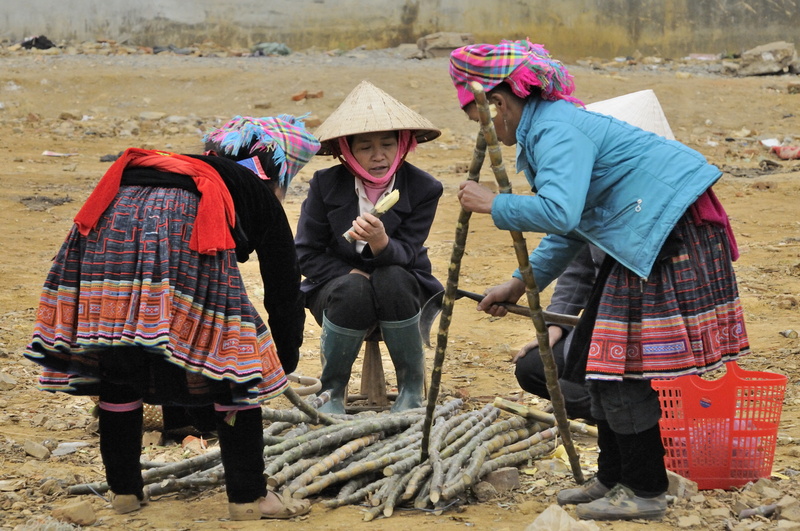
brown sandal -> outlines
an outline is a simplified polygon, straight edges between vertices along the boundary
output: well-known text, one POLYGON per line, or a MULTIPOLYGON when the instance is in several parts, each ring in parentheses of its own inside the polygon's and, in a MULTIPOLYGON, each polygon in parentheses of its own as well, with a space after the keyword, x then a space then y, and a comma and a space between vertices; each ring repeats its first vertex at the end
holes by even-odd
POLYGON ((110 501, 113 509, 119 514, 126 514, 140 509, 143 505, 147 505, 149 501, 149 496, 145 490, 141 499, 136 494, 120 495, 110 491, 110 501))
POLYGON ((273 513, 266 513, 261 511, 260 506, 260 502, 266 498, 262 497, 250 503, 229 503, 229 512, 231 520, 239 521, 246 520, 273 519, 288 519, 307 514, 311 509, 311 504, 307 500, 295 499, 285 494, 278 495, 277 493, 270 491, 267 496, 271 494, 276 496, 281 502, 281 509, 273 513))

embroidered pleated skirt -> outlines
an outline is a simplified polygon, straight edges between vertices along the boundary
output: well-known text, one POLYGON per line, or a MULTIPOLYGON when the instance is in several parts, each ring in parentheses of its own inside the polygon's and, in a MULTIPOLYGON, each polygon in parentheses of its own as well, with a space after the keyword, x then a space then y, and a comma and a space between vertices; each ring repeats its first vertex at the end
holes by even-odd
POLYGON ((32 339, 24 355, 44 368, 39 380, 41 389, 85 395, 97 395, 101 378, 138 389, 147 403, 193 405, 212 403, 255 404, 282 393, 287 384, 270 332, 248 298, 233 249, 206 256, 188 248, 198 203, 196 194, 177 188, 123 186, 96 226, 85 238, 73 227, 54 260, 42 290, 32 339))
POLYGON ((613 265, 601 292, 586 365, 586 378, 598 380, 651 379, 669 378, 687 374, 699 374, 719 368, 723 364, 749 352, 749 346, 742 309, 731 258, 730 245, 724 227, 709 223, 695 224, 689 216, 683 216, 672 232, 670 239, 676 250, 656 263, 647 279, 642 279, 618 263, 613 265))

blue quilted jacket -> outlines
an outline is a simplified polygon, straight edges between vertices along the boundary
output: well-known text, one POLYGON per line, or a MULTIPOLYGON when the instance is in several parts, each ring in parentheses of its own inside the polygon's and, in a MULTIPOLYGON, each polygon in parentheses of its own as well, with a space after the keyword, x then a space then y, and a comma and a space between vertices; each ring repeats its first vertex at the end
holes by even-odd
POLYGON ((559 275, 586 242, 592 243, 644 279, 648 276, 660 250, 674 226, 691 204, 721 176, 721 170, 707 162, 701 154, 680 143, 643 130, 611 117, 579 108, 567 102, 531 99, 524 109, 517 131, 517 171, 523 171, 535 195, 497 194, 492 207, 492 218, 498 229, 546 233, 529 257, 537 285, 542 290, 559 275))

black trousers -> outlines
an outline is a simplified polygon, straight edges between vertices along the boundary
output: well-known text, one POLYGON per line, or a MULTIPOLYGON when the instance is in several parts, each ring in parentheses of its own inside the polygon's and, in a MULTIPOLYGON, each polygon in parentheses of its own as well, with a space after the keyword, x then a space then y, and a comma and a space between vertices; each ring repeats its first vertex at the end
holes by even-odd
MULTIPOLYGON (((541 359, 539 348, 538 347, 531 350, 522 358, 517 361, 515 369, 515 375, 521 388, 528 392, 549 400, 550 396, 545 375, 544 365, 541 359)), ((591 412, 591 398, 584 384, 574 382, 560 378, 559 383, 564 400, 568 417, 584 419, 590 422, 594 422, 591 412)), ((568 343, 567 338, 564 337, 552 347, 553 354, 556 364, 559 377, 563 374, 565 365, 565 347, 568 343)))
POLYGON ((388 266, 379 268, 372 272, 369 279, 359 274, 348 274, 335 278, 307 296, 306 303, 318 324, 322 324, 323 314, 331 322, 340 327, 355 330, 367 330, 382 321, 402 321, 415 316, 421 309, 421 290, 416 279, 410 272, 399 266, 388 266))

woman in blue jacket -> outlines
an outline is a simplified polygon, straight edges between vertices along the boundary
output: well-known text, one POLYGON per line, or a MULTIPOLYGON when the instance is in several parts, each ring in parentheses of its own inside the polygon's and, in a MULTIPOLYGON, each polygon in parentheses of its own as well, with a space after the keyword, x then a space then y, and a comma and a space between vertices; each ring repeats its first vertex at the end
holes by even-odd
MULTIPOLYGON (((732 262, 737 254, 727 215, 711 189, 722 173, 695 150, 611 117, 587 111, 573 95, 573 78, 542 46, 525 40, 465 46, 451 52, 450 71, 462 108, 472 120, 479 120, 469 82, 480 82, 496 111, 493 121, 500 142, 517 146, 517 169, 524 172, 534 195, 497 194, 474 182, 461 183, 458 195, 462 206, 472 212, 489 213, 499 229, 546 233, 529 257, 537 285, 541 290, 560 274, 581 249, 591 243, 607 254, 571 348, 580 352, 580 365, 566 368, 570 378, 589 381, 592 416, 598 420, 599 471, 593 479, 580 487, 559 492, 559 504, 575 504, 580 518, 607 519, 661 518, 666 510, 667 478, 658 423, 661 412, 657 394, 650 385, 649 380, 707 372, 750 351, 732 262)), ((491 289, 477 308, 495 316, 506 313, 496 302, 518 300, 526 290, 518 270, 509 281, 491 289)))
POLYGON ((368 331, 378 325, 396 370, 399 392, 391 411, 400 411, 421 406, 423 402, 424 354, 419 326, 420 304, 443 287, 432 275, 425 243, 443 190, 442 184, 429 174, 405 161, 406 156, 417 144, 437 138, 441 133, 427 120, 367 81, 362 81, 315 132, 322 145, 320 153, 334 155, 342 163, 315 173, 309 185, 309 193, 302 206, 295 239, 301 271, 305 278, 300 286, 306 295, 306 305, 321 326, 322 388, 331 392, 331 400, 321 408, 325 412, 344 413, 346 392, 352 366, 368 331), (399 191, 399 201, 381 218, 370 213, 375 205, 394 190, 399 191))

